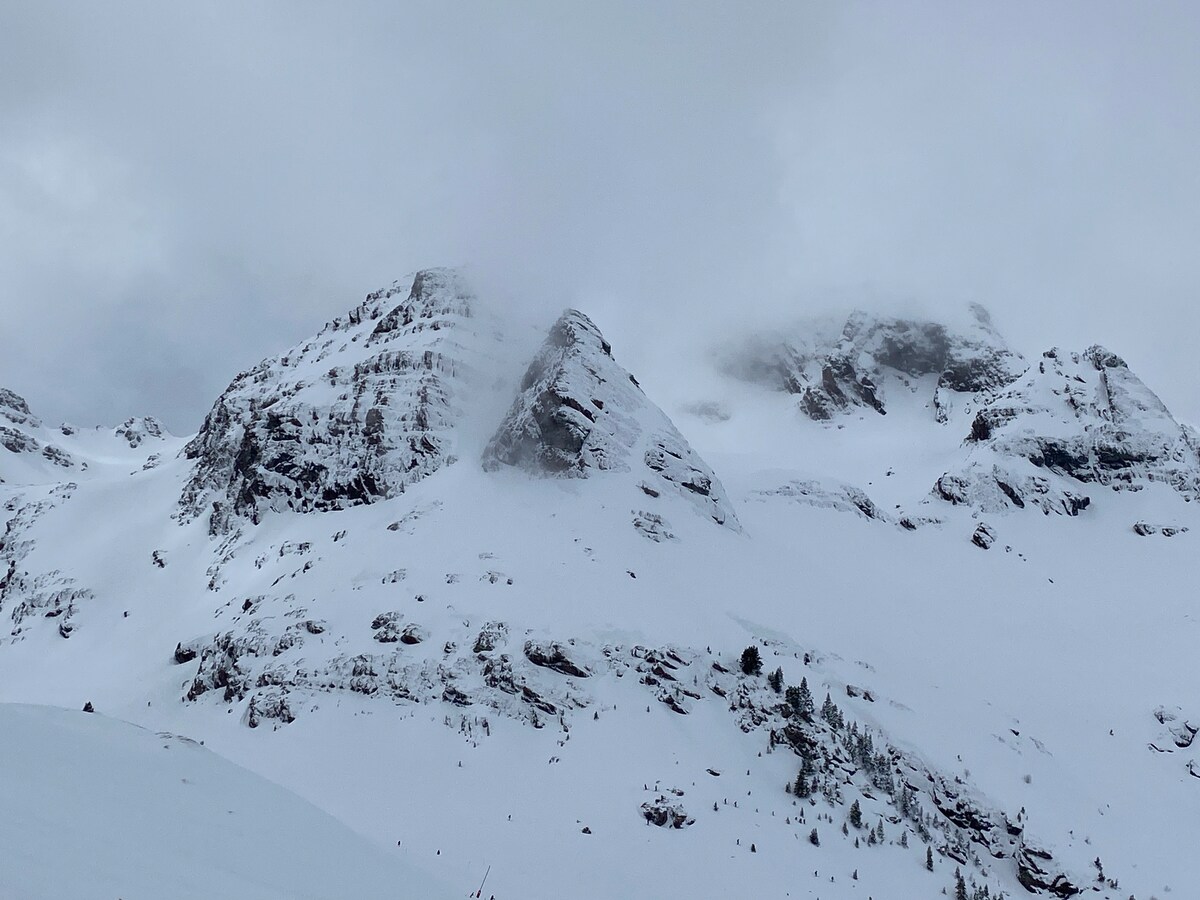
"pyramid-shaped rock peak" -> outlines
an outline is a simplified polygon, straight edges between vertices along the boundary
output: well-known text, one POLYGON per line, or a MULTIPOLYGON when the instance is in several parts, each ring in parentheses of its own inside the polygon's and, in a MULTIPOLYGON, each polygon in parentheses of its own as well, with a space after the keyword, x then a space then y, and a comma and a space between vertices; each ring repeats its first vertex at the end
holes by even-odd
POLYGON ((485 470, 511 465, 535 474, 587 478, 598 472, 629 472, 637 476, 643 495, 651 499, 671 490, 689 498, 716 522, 735 529, 739 526, 722 486, 707 464, 695 453, 664 412, 646 397, 635 378, 613 359, 610 345, 587 315, 568 309, 555 323, 524 376, 515 401, 482 455, 485 470))
POLYGON ((976 413, 968 440, 1004 456, 1023 458, 1038 468, 1080 481, 1136 489, 1148 481, 1164 482, 1189 497, 1200 497, 1200 460, 1195 433, 1178 423, 1164 404, 1129 368, 1119 356, 1097 345, 1078 354, 1051 349, 1020 379, 976 413))
POLYGON ((184 450, 197 463, 180 497, 184 520, 208 513, 212 534, 228 531, 241 518, 257 523, 264 510, 324 511, 368 503, 390 497, 454 460, 453 428, 462 413, 454 401, 472 377, 469 322, 474 298, 468 285, 455 269, 434 269, 418 272, 406 289, 401 282, 371 294, 347 315, 331 322, 316 337, 237 376, 213 406, 198 434, 184 450))

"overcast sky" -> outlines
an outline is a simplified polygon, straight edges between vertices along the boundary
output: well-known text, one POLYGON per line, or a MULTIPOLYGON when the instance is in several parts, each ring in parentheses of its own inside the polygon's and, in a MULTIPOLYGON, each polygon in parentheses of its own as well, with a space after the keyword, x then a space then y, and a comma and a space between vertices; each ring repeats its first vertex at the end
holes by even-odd
POLYGON ((44 418, 91 425, 152 412, 178 433, 190 433, 235 372, 304 338, 372 290, 424 265, 470 263, 490 288, 546 315, 572 304, 593 315, 630 369, 669 378, 657 336, 692 337, 840 305, 901 301, 936 311, 980 300, 1022 352, 1102 342, 1122 355, 1182 418, 1200 423, 1197 284, 1200 276, 1200 3, 1009 2, 1001 3, 337 2, 71 3, 5 0, 0 14, 0 383, 24 395, 44 418))

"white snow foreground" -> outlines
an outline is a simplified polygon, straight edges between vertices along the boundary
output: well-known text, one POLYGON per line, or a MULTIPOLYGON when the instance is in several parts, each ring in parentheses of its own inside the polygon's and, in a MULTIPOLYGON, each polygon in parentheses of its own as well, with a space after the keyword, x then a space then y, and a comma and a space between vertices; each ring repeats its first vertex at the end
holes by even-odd
POLYGON ((458 896, 287 790, 225 760, 186 737, 148 731, 107 717, 56 708, 0 703, 0 896, 17 900, 156 900, 169 897, 178 900, 293 900, 343 897, 422 900, 458 896))
MULTIPOLYGON (((1101 351, 1046 354, 1028 368, 977 309, 964 329, 856 314, 839 333, 792 336, 766 368, 674 373, 675 403, 636 383, 590 319, 568 310, 537 352, 452 270, 431 270, 375 294, 313 338, 235 378, 192 439, 176 438, 146 419, 112 430, 48 429, 14 393, 0 397, 0 700, 94 707, 156 731, 188 734, 333 815, 407 864, 467 893, 492 865, 485 898, 773 896, 878 899, 955 894, 957 869, 969 896, 1185 896, 1193 877, 1190 823, 1200 820, 1194 545, 1200 529, 1195 438, 1116 357, 1101 351), (763 673, 742 674, 739 655, 758 647, 763 673)), ((241 859, 254 861, 262 836, 241 845, 241 859)))

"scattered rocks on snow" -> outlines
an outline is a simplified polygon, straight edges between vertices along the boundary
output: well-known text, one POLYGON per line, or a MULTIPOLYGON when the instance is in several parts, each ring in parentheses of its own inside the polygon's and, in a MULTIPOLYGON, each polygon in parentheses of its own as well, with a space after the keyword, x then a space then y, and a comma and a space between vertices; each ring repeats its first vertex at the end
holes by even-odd
POLYGON ((632 522, 635 529, 649 539, 655 542, 674 540, 676 536, 671 532, 669 523, 660 515, 644 511, 633 511, 633 518, 632 522))
POLYGON ((1148 536, 1158 534, 1169 538, 1190 530, 1187 526, 1154 525, 1144 522, 1139 521, 1133 525, 1133 531, 1140 536, 1148 536))
POLYGON ((1166 740, 1158 739, 1154 745, 1156 749, 1168 750, 1172 749, 1167 746, 1168 741, 1177 748, 1182 749, 1190 748, 1194 742, 1197 734, 1200 730, 1200 717, 1193 720, 1187 718, 1180 707, 1171 707, 1159 706, 1154 709, 1153 714, 1165 733, 1166 740))

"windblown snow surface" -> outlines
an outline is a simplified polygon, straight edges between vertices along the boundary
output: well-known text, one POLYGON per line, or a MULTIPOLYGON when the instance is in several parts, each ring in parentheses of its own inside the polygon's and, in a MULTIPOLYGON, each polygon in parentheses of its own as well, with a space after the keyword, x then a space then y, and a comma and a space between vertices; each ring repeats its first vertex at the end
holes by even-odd
POLYGON ((802 390, 714 366, 658 405, 579 312, 539 351, 525 330, 498 326, 455 278, 425 278, 464 302, 413 302, 406 283, 375 295, 312 340, 238 378, 195 438, 155 435, 135 444, 109 430, 33 431, 11 400, 6 427, 39 443, 1 451, 0 701, 68 707, 69 712, 13 706, 0 711, 0 791, 5 799, 0 896, 433 897, 442 883, 495 898, 909 898, 954 895, 957 869, 972 896, 1194 896, 1195 823, 1200 821, 1200 697, 1197 693, 1195 434, 1147 399, 1148 389, 1102 353, 1032 357, 1023 376, 989 330, 990 381, 974 393, 905 360, 883 324, 823 388, 822 419, 805 412, 802 390), (569 474, 502 459, 514 421, 522 427, 522 459, 570 459, 569 474), (779 667, 785 687, 807 682, 817 711, 799 715, 765 678, 779 667), (865 378, 881 406, 833 402, 865 378), (972 431, 981 410, 1015 410, 988 436, 972 431), (762 675, 742 675, 738 658, 749 644, 760 649, 762 675), (50 442, 72 455, 74 469, 39 454, 50 442), (592 342, 560 353, 566 331, 592 342), (1042 452, 1068 437, 1070 458, 1042 452), (828 692, 835 723, 819 714, 828 692))
POLYGON ((1 896, 29 900, 93 897, 154 900, 158 898, 321 898, 339 896, 370 898, 433 898, 457 896, 292 793, 217 756, 194 741, 166 732, 156 733, 99 715, 38 706, 0 703, 0 796, 1 896))

